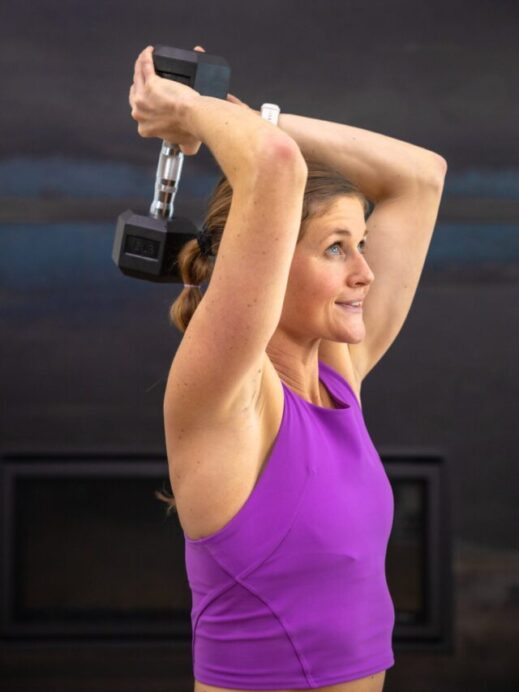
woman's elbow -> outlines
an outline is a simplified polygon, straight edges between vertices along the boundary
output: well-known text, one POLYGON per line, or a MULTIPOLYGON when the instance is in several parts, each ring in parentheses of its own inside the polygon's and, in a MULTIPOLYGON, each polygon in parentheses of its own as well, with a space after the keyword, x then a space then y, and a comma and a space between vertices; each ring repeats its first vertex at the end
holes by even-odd
POLYGON ((440 180, 442 184, 447 172, 448 166, 446 159, 442 156, 436 152, 432 152, 433 156, 431 167, 431 172, 434 180, 440 180))
POLYGON ((435 152, 429 151, 427 156, 421 163, 419 167, 417 176, 419 181, 423 183, 431 184, 435 186, 443 187, 448 167, 446 159, 435 152))
POLYGON ((448 165, 446 159, 437 153, 435 154, 440 173, 440 174, 443 179, 446 175, 448 169, 448 165))

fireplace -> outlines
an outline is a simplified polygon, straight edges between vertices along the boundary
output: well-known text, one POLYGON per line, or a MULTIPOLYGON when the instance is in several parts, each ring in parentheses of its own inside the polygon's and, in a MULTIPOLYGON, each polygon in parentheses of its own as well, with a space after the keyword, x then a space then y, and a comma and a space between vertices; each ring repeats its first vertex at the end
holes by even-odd
MULTIPOLYGON (((155 498, 154 491, 169 487, 166 458, 161 455, 134 455, 122 453, 117 455, 6 454, 0 461, 1 522, 1 574, 0 593, 2 600, 0 635, 4 640, 130 640, 135 639, 191 641, 191 596, 185 571, 183 534, 176 513, 166 517, 164 504, 155 498)), ((381 455, 395 495, 395 514, 386 560, 387 579, 396 609, 394 640, 396 649, 448 649, 451 645, 451 568, 448 488, 444 456, 412 454, 408 452, 381 455)))

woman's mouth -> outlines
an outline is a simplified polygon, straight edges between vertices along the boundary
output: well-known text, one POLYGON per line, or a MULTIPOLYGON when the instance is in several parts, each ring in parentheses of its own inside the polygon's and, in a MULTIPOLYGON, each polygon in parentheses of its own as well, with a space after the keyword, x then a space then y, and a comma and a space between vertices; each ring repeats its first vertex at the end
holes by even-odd
POLYGON ((343 309, 351 312, 358 313, 362 313, 363 310, 362 303, 358 304, 338 303, 337 304, 338 306, 343 309))

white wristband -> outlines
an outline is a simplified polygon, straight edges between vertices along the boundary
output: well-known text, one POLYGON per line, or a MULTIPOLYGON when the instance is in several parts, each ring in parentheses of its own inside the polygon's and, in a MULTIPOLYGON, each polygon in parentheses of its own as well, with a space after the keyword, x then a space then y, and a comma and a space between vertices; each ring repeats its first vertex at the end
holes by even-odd
POLYGON ((272 123, 273 125, 277 125, 280 113, 280 107, 276 104, 268 103, 264 103, 261 107, 261 117, 272 123))

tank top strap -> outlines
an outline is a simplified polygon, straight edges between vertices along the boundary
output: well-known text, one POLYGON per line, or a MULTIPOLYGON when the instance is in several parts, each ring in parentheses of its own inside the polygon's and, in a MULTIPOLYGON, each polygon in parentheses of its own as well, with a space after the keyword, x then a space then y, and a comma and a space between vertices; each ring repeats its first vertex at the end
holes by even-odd
POLYGON ((333 368, 319 359, 319 378, 324 383, 327 388, 336 399, 347 407, 355 407, 360 409, 358 398, 348 381, 339 373, 333 368))

